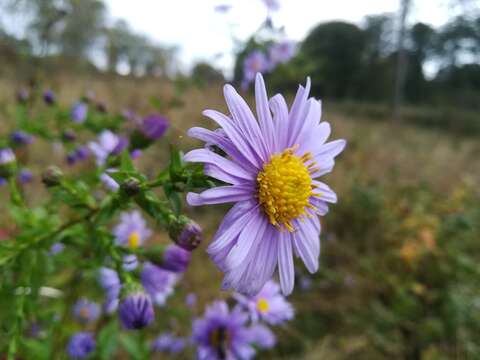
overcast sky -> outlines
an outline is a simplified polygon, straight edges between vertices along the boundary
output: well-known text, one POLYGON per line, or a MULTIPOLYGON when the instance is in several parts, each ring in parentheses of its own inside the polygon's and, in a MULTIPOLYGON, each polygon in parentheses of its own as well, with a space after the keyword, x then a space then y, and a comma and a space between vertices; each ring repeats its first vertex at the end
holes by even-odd
MULTIPOLYGON (((231 66, 232 58, 228 56, 213 60, 217 53, 231 54, 232 46, 230 25, 234 24, 235 37, 246 39, 254 32, 265 19, 267 12, 262 0, 132 0, 106 0, 112 19, 122 18, 128 21, 134 30, 147 35, 160 43, 180 45, 181 62, 187 66, 195 61, 202 60, 214 61, 216 65, 227 71, 231 66), (215 6, 222 4, 233 5, 228 14, 220 14, 214 11, 215 6)), ((300 40, 319 22, 338 19, 360 23, 364 15, 398 11, 399 0, 279 0, 281 8, 272 15, 275 25, 284 25, 289 39, 300 40)), ((410 22, 421 21, 434 25, 442 25, 449 14, 449 9, 445 4, 446 0, 415 0, 410 22)))

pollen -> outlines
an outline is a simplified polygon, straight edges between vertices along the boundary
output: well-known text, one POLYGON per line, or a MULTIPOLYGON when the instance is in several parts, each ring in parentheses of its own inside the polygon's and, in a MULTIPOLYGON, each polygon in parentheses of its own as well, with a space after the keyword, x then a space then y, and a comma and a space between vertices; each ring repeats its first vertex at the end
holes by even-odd
POLYGON ((315 163, 311 161, 312 157, 311 153, 305 153, 302 157, 295 154, 296 147, 287 149, 281 153, 272 155, 269 162, 264 164, 263 169, 257 176, 258 194, 258 200, 261 205, 271 224, 281 230, 284 228, 291 232, 295 231, 291 221, 308 215, 307 208, 312 207, 309 203, 309 198, 318 195, 313 193, 315 187, 312 183, 311 173, 315 170, 315 163))
POLYGON ((140 243, 140 236, 138 232, 136 231, 132 231, 134 232, 131 232, 128 238, 128 247, 132 249, 135 249, 139 247, 140 243))
POLYGON ((268 311, 270 307, 269 303, 263 298, 259 298, 256 305, 257 305, 257 310, 262 313, 264 313, 268 311))

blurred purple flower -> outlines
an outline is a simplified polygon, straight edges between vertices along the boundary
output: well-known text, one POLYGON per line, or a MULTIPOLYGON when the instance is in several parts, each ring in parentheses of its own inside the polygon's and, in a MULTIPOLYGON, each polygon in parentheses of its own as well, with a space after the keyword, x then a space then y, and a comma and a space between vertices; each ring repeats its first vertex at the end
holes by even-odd
POLYGON ((154 319, 154 311, 151 298, 145 292, 136 292, 127 295, 122 301, 119 306, 119 316, 123 326, 127 329, 142 329, 151 323, 154 319))
POLYGON ((186 271, 191 259, 191 253, 188 251, 174 244, 170 244, 165 250, 162 261, 161 267, 167 270, 174 272, 182 272, 186 271))
POLYGON ((78 332, 71 337, 67 346, 67 352, 70 357, 74 359, 85 359, 95 350, 96 344, 93 333, 87 332, 78 332))
POLYGON ((249 329, 249 333, 252 343, 262 349, 268 349, 273 348, 276 342, 275 336, 268 327, 260 324, 253 324, 249 329))
POLYGON ((27 169, 21 169, 18 175, 18 179, 21 184, 25 184, 30 183, 33 179, 33 175, 31 171, 27 169))
POLYGON ((17 145, 25 145, 29 144, 33 142, 33 136, 29 134, 26 132, 19 130, 12 132, 10 136, 11 141, 17 145))
POLYGON ((43 98, 44 102, 48 105, 53 105, 55 102, 55 95, 53 91, 51 90, 46 90, 43 94, 43 98))
POLYGON ((292 319, 294 315, 294 310, 290 303, 286 301, 285 297, 281 294, 280 287, 274 280, 269 280, 264 286, 260 292, 256 296, 249 297, 239 294, 234 294, 235 299, 237 300, 239 304, 246 308, 251 318, 252 322, 256 323, 261 320, 271 325, 278 325, 292 319))
POLYGON ((192 328, 192 342, 197 345, 197 358, 206 360, 243 359, 249 359, 253 358, 255 354, 255 350, 252 344, 251 334, 249 330, 246 326, 248 316, 242 312, 237 308, 230 312, 227 303, 223 301, 217 301, 207 307, 203 318, 194 320, 192 328))
POLYGON ((0 177, 0 186, 4 186, 4 185, 8 184, 8 180, 2 177, 0 177))
POLYGON ((225 14, 229 12, 231 10, 232 6, 233 5, 225 4, 221 4, 214 7, 214 11, 218 13, 225 14))
POLYGON ((96 161, 98 166, 103 166, 110 155, 117 155, 124 149, 128 146, 128 138, 118 136, 109 130, 105 130, 99 134, 97 142, 89 142, 89 148, 96 157, 96 161))
POLYGON ((274 12, 279 10, 280 8, 280 4, 278 0, 262 0, 265 5, 269 11, 270 11, 274 12))
POLYGON ((9 148, 2 148, 4 149, 0 149, 0 165, 4 165, 15 162, 16 158, 14 152, 9 148))
POLYGON ((130 156, 133 159, 131 160, 135 160, 139 158, 142 154, 143 153, 141 149, 135 149, 131 151, 130 156))
POLYGON ((121 288, 121 284, 120 279, 116 271, 110 268, 102 267, 99 273, 99 282, 101 287, 105 290, 106 294, 106 300, 104 304, 104 308, 105 312, 110 314, 116 310, 118 305, 120 292, 121 288))
POLYGON ((165 305, 167 299, 174 291, 174 287, 179 277, 174 273, 163 269, 148 262, 146 262, 143 268, 140 276, 142 285, 151 297, 156 305, 161 306, 165 305))
POLYGON ((177 354, 184 350, 185 346, 186 346, 185 339, 178 337, 171 333, 163 333, 154 340, 152 344, 152 351, 157 352, 162 352, 172 354, 177 354))
POLYGON ((163 116, 159 114, 151 114, 143 119, 143 121, 140 127, 141 132, 148 138, 152 140, 156 140, 163 136, 166 131, 170 125, 169 121, 163 116))
POLYGON ((49 251, 49 255, 53 256, 58 254, 62 252, 65 248, 65 246, 64 244, 60 242, 55 242, 51 247, 49 251))
POLYGON ((116 191, 118 190, 120 186, 120 185, 108 174, 116 171, 116 169, 107 169, 106 172, 105 172, 100 175, 100 179, 105 186, 106 186, 108 190, 112 191, 116 191))
POLYGON ((197 297, 195 293, 189 293, 185 298, 185 302, 187 306, 191 308, 195 306, 197 302, 197 297))
POLYGON ((30 95, 27 89, 21 88, 23 89, 19 89, 16 93, 16 99, 18 103, 22 104, 26 103, 29 99, 29 95, 30 95))
POLYGON ((75 319, 79 322, 83 324, 88 324, 92 323, 96 321, 100 315, 100 306, 95 302, 89 300, 85 298, 80 298, 75 304, 73 308, 73 315, 75 319))
POLYGON ((243 65, 243 76, 244 76, 243 80, 247 86, 252 82, 253 82, 257 73, 265 73, 269 71, 271 67, 269 60, 262 51, 258 50, 254 50, 248 54, 244 60, 243 65))
POLYGON ((88 112, 88 105, 85 103, 80 101, 74 104, 71 109, 70 114, 72 120, 77 123, 83 123, 86 119, 88 112))
POLYGON ((280 64, 283 64, 287 62, 295 55, 296 49, 296 45, 292 42, 286 41, 274 44, 268 49, 268 53, 271 64, 274 67, 280 64))
POLYGON ((72 151, 72 152, 67 155, 67 160, 68 164, 72 165, 79 161, 83 161, 87 159, 88 159, 89 153, 90 153, 88 147, 84 146, 79 146, 72 151))
POLYGON ((143 244, 152 234, 151 230, 147 226, 146 222, 138 210, 132 210, 134 211, 121 213, 120 222, 113 228, 112 232, 114 235, 116 244, 118 245, 135 249, 142 246, 143 244))
POLYGON ((138 267, 139 263, 137 256, 133 254, 128 254, 123 257, 123 264, 122 266, 124 270, 130 272, 134 270, 138 267))

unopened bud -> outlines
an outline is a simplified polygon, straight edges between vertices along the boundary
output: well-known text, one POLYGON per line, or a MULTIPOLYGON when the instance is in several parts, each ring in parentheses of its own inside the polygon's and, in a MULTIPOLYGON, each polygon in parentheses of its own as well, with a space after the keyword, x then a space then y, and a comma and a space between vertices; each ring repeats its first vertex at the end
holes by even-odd
POLYGON ((63 173, 60 168, 59 168, 55 166, 50 166, 43 172, 42 177, 42 182, 46 185, 44 186, 50 187, 59 185, 61 180, 63 176, 63 173))
POLYGON ((195 249, 199 246, 203 239, 202 228, 197 223, 185 216, 181 215, 181 216, 171 223, 169 227, 169 234, 172 240, 179 246, 187 250, 191 251, 195 249))
POLYGON ((141 189, 139 180, 135 178, 128 178, 126 181, 121 184, 120 188, 126 195, 130 196, 134 196, 140 193, 141 189))

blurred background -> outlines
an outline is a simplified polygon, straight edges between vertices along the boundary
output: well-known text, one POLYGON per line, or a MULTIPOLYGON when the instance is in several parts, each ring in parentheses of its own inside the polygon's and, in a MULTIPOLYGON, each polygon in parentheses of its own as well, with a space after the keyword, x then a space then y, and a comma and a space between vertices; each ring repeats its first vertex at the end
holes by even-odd
MULTIPOLYGON (((173 125, 167 140, 185 150, 198 144, 184 136, 189 126, 213 126, 200 115, 206 107, 225 111, 221 88, 225 81, 234 83, 252 105, 251 73, 263 71, 271 96, 280 91, 290 100, 299 84, 312 77, 312 95, 323 99, 323 119, 332 123, 333 138, 346 138, 349 146, 339 159, 336 171, 325 180, 339 193, 339 202, 323 220, 322 248, 320 272, 312 276, 298 266, 296 291, 290 298, 296 309, 296 320, 280 330, 278 346, 262 356, 275 359, 480 359, 480 191, 480 0, 376 0, 323 2, 306 0, 177 1, 77 0, 0 0, 0 121, 7 121, 15 94, 53 89, 63 103, 73 103, 83 94, 92 94, 105 111, 144 113, 169 101, 167 115, 173 125)), ((193 267, 186 274, 188 286, 197 292, 202 304, 218 297, 221 275, 201 250, 195 254, 193 267)), ((227 208, 219 207, 215 210, 190 209, 192 217, 199 220, 210 238, 227 208)), ((140 160, 148 173, 167 158, 166 147, 158 146, 157 155, 140 160)), ((32 155, 39 169, 51 164, 41 151, 32 155)))

